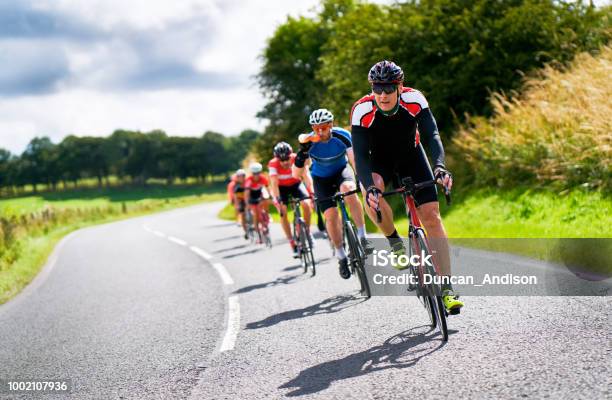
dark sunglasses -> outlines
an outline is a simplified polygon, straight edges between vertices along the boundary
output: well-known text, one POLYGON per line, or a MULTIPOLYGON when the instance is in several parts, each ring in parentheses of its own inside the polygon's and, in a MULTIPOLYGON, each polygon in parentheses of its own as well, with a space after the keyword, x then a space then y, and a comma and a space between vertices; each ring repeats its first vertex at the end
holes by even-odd
POLYGON ((290 160, 290 156, 286 156, 288 157, 279 157, 279 159, 281 162, 285 162, 290 160))
POLYGON ((395 84, 380 84, 376 83, 372 85, 372 90, 374 93, 379 95, 383 93, 390 94, 395 93, 399 85, 395 84))

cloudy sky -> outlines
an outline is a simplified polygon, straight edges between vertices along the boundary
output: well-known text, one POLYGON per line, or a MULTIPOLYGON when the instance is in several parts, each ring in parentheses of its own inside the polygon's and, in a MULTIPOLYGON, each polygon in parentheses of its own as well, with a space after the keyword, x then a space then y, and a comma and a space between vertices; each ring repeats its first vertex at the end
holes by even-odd
POLYGON ((140 130, 163 129, 173 135, 199 135, 209 129, 232 135, 246 128, 261 129, 265 123, 254 118, 264 101, 252 79, 260 64, 257 58, 275 27, 286 19, 286 15, 306 14, 317 4, 318 0, 179 0, 175 1, 129 0, 1 0, 0 5, 0 147, 20 154, 31 138, 37 135, 47 135, 56 142, 68 134, 89 135, 106 135, 118 128, 140 130))
MULTIPOLYGON (((146 131, 159 128, 173 135, 199 135, 209 129, 232 135, 246 128, 262 129, 266 122, 254 118, 265 102, 252 79, 261 66, 258 60, 268 38, 287 15, 306 15, 318 4, 317 0, 0 0, 0 146, 19 155, 33 136, 47 135, 57 142, 68 134, 89 135, 107 135, 118 128, 146 131)), ((393 0, 376 0, 380 3, 393 0)))

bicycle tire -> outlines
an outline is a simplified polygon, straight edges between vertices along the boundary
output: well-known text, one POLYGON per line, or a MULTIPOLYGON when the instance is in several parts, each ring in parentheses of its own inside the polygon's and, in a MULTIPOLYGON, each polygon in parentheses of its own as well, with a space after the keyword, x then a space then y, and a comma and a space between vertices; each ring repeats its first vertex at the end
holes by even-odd
POLYGON ((349 248, 349 258, 354 271, 356 271, 358 279, 360 283, 360 293, 369 299, 371 296, 371 292, 365 271, 364 252, 359 244, 355 230, 352 224, 348 223, 346 227, 346 231, 349 248))
POLYGON ((307 273, 308 269, 309 261, 307 257, 305 238, 305 235, 301 233, 303 231, 302 227, 302 223, 299 219, 294 222, 294 228, 296 243, 297 244, 301 262, 303 269, 303 273, 307 273))
POLYGON ((300 225, 301 229, 300 230, 301 234, 304 238, 304 247, 305 255, 307 262, 307 266, 309 263, 311 270, 311 276, 316 276, 316 268, 315 261, 312 249, 313 248, 312 239, 308 233, 305 222, 306 221, 300 220, 300 225))
MULTIPOLYGON (((448 330, 446 318, 446 311, 440 295, 439 296, 440 291, 434 283, 425 286, 426 288, 425 295, 430 299, 426 300, 433 302, 429 304, 430 314, 431 314, 430 318, 436 320, 436 325, 440 332, 444 342, 448 341, 448 330)), ((418 245, 427 255, 432 254, 426 241, 424 233, 421 229, 416 231, 418 245)), ((434 268, 429 267, 426 272, 433 277, 436 276, 436 272, 434 268)))

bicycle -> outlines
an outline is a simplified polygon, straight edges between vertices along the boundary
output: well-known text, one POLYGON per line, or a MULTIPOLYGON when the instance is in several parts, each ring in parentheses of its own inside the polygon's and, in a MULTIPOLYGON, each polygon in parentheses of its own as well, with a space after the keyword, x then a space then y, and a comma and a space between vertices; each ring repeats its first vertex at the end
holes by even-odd
POLYGON ((360 284, 360 293, 368 299, 372 296, 365 269, 366 252, 358 238, 356 229, 349 217, 344 199, 348 196, 358 193, 360 189, 356 189, 348 192, 337 192, 334 196, 315 200, 333 200, 340 209, 343 229, 343 239, 344 247, 348 247, 348 253, 347 255, 352 275, 357 274, 360 284))
POLYGON ((302 265, 304 269, 304 273, 307 273, 309 266, 311 269, 311 276, 315 276, 316 272, 316 265, 312 249, 313 247, 312 239, 310 235, 305 221, 301 213, 301 202, 305 200, 309 200, 309 198, 297 199, 292 198, 290 201, 294 214, 292 226, 293 228, 292 232, 293 240, 297 247, 298 251, 298 255, 301 260, 302 265))
POLYGON ((266 247, 270 248, 272 247, 272 243, 270 235, 269 227, 270 217, 268 212, 262 208, 261 211, 259 220, 260 226, 260 231, 259 229, 260 236, 260 240, 264 243, 266 247))
MULTIPOLYGON (((440 275, 439 268, 436 264, 432 265, 425 265, 421 263, 417 266, 410 264, 409 273, 416 278, 417 283, 414 285, 408 284, 408 291, 414 291, 429 315, 432 328, 439 328, 444 341, 448 341, 448 331, 446 318, 448 313, 442 302, 441 285, 436 283, 435 276, 440 275), (430 283, 425 284, 423 278, 426 274, 431 276, 430 283)), ((414 194, 419 190, 436 184, 435 179, 415 184, 409 176, 401 180, 402 186, 397 189, 382 193, 382 197, 401 194, 405 204, 408 223, 409 258, 416 254, 425 256, 432 255, 425 232, 417 215, 414 194)), ((445 189, 446 204, 451 204, 450 192, 445 189)), ((380 210, 376 210, 379 223, 381 219, 380 210)), ((458 314, 458 310, 452 314, 458 314)))
POLYGON ((253 219, 253 217, 250 209, 246 208, 244 212, 244 216, 247 229, 246 232, 248 240, 252 243, 255 243, 256 239, 255 234, 256 236, 256 230, 254 226, 253 219))

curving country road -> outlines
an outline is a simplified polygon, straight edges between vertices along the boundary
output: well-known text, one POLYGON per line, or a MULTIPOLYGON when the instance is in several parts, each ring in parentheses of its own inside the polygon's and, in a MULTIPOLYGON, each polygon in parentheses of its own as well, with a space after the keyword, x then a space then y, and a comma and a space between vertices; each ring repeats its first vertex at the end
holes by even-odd
MULTIPOLYGON (((236 225, 215 218, 221 203, 212 203, 84 229, 67 237, 54 253, 44 271, 22 294, 0 308, 0 379, 71 379, 71 394, 0 394, 0 398, 141 399, 250 399, 291 397, 335 399, 478 398, 611 398, 611 381, 610 297, 465 297, 467 306, 460 316, 449 317, 450 339, 445 345, 427 325, 427 317, 415 297, 375 297, 365 302, 357 294, 356 280, 341 281, 327 242, 317 239, 316 256, 320 264, 316 278, 305 276, 281 239, 269 250, 244 242, 236 225)), ((465 255, 473 265, 492 266, 490 253, 473 251, 465 255)), ((505 262, 521 267, 522 258, 508 256, 505 262)), ((273 226, 273 238, 281 238, 279 226, 273 226)))

